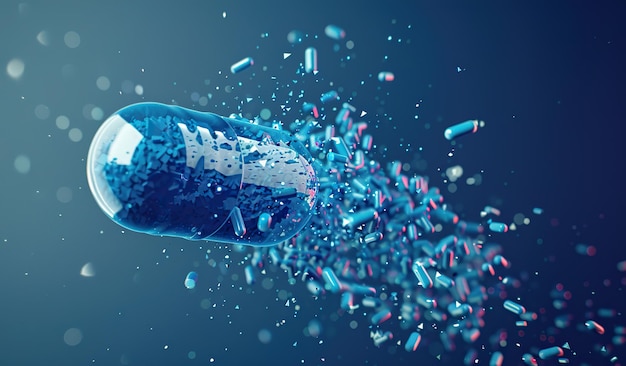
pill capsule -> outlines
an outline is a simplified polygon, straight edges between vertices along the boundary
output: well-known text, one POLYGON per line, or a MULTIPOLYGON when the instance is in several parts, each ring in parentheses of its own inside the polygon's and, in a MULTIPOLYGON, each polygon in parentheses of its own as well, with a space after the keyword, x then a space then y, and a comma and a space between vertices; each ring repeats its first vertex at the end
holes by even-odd
POLYGON ((371 323, 374 325, 378 325, 386 321, 391 318, 392 314, 391 313, 388 309, 384 309, 374 314, 371 319, 371 323))
POLYGON ((503 305, 505 309, 514 313, 518 315, 522 314, 526 312, 526 309, 521 305, 510 300, 505 300, 504 304, 503 305))
POLYGON ((489 225, 489 229, 494 232, 498 232, 501 233, 506 232, 508 231, 508 227, 505 223, 497 222, 491 222, 489 225))
POLYGON ((332 292, 338 292, 341 290, 341 286, 340 282, 332 268, 326 267, 325 267, 322 272, 322 276, 325 282, 329 287, 332 292))
POLYGON ((344 292, 341 296, 341 300, 340 307, 345 310, 350 310, 354 307, 353 298, 353 294, 349 292, 344 292))
POLYGON ((605 332, 605 330, 603 326, 596 322, 592 320, 587 320, 584 324, 587 329, 592 330, 599 334, 604 334, 605 332))
POLYGON ((106 120, 95 134, 91 144, 87 160, 87 177, 92 194, 104 213, 119 225, 131 230, 152 235, 180 237, 191 240, 208 240, 257 246, 273 245, 291 238, 303 228, 311 214, 317 192, 317 180, 308 150, 290 134, 240 120, 157 103, 139 103, 122 108, 106 120), (259 226, 257 221, 264 212, 272 217, 271 227, 259 226))
POLYGON ((478 120, 470 120, 448 127, 444 132, 444 137, 448 140, 452 140, 460 136, 471 133, 475 133, 478 128, 478 120))
POLYGON ((531 366, 538 366, 538 364, 534 356, 528 353, 526 353, 522 356, 522 360, 526 365, 531 366))
POLYGON ((561 356, 565 353, 564 352, 562 348, 557 346, 553 346, 555 347, 551 347, 540 350, 538 354, 539 358, 543 359, 543 360, 561 356))
POLYGON ((188 273, 184 281, 184 284, 187 289, 194 289, 196 286, 198 275, 196 272, 192 271, 188 273))
POLYGON ((317 51, 316 49, 312 47, 308 47, 305 51, 305 71, 308 73, 313 73, 318 71, 317 58, 317 51))
POLYGON ((389 82, 394 80, 395 78, 394 74, 392 72, 386 71, 380 71, 378 75, 378 80, 382 82, 389 82))
POLYGON ((325 27, 325 34, 330 38, 336 40, 341 40, 345 38, 346 34, 346 33, 343 29, 338 26, 330 24, 325 27))
POLYGON ((492 354, 492 355, 489 362, 489 366, 501 366, 503 363, 504 357, 502 353, 498 351, 497 351, 492 354))
POLYGON ((409 337, 405 345, 405 350, 408 352, 412 351, 416 351, 419 344, 421 340, 421 335, 417 332, 412 332, 409 337))
POLYGON ((271 227, 272 219, 270 214, 264 212, 260 215, 259 216, 257 223, 257 227, 259 231, 263 232, 267 232, 269 231, 271 227))
POLYGON ((255 281, 254 270, 252 266, 251 265, 247 265, 244 270, 245 278, 246 282, 248 285, 252 285, 255 281))
POLYGON ((412 267, 412 269, 420 284, 423 288, 430 288, 433 286, 433 282, 426 269, 423 264, 419 263, 420 262, 415 262, 412 267))
POLYGON ((231 73, 235 74, 240 72, 248 68, 253 65, 254 65, 254 60, 250 57, 246 57, 237 62, 232 65, 231 65, 230 69, 231 73))

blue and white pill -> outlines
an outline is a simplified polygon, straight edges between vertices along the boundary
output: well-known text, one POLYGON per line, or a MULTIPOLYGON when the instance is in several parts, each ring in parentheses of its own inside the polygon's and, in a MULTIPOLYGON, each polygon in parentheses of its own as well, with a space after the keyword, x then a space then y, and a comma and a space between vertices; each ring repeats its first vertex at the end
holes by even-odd
POLYGON ((196 272, 192 271, 188 273, 184 281, 184 284, 187 289, 194 289, 196 286, 198 275, 196 272))
POLYGON ((272 219, 270 214, 263 212, 259 217, 257 221, 257 227, 259 231, 263 232, 267 232, 269 231, 271 227, 272 219))
POLYGON ((317 51, 316 49, 312 47, 308 47, 305 51, 305 72, 310 73, 315 73, 318 71, 317 58, 317 51))
POLYGON ((489 225, 489 229, 494 232, 503 233, 508 231, 508 227, 505 223, 497 222, 491 222, 489 225))
POLYGON ((470 120, 448 127, 444 132, 444 137, 448 140, 452 140, 463 135, 476 132, 478 128, 478 124, 479 124, 477 120, 470 120))
POLYGON ((412 332, 409 337, 405 345, 405 349, 407 352, 416 351, 418 347, 421 340, 421 336, 420 333, 416 332, 412 332))
POLYGON ((248 68, 253 65, 254 65, 254 60, 250 57, 246 57, 235 63, 231 65, 230 69, 231 73, 235 74, 240 72, 248 68))
POLYGON ((330 24, 325 27, 325 34, 330 38, 336 40, 341 40, 345 38, 346 34, 345 30, 336 25, 335 25, 330 24))

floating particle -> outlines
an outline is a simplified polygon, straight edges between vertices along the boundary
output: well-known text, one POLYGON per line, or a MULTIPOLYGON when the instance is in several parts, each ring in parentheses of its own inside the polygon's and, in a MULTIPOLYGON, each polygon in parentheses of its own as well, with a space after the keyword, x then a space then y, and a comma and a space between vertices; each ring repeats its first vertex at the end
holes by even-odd
POLYGON ((295 30, 291 30, 287 35, 287 39, 289 43, 294 44, 298 44, 302 42, 304 37, 303 33, 301 31, 295 30))
POLYGON ((192 271, 188 273, 184 281, 184 284, 187 289, 194 289, 196 286, 198 278, 198 274, 196 272, 192 271))
POLYGON ((478 129, 479 122, 476 120, 470 120, 448 127, 444 132, 444 137, 448 140, 452 140, 463 135, 471 133, 475 133, 478 129))
POLYGON ((393 73, 388 71, 382 71, 378 73, 378 80, 381 82, 389 82, 394 81, 395 77, 393 73))
POLYGON ((70 31, 64 34, 64 41, 65 45, 69 48, 75 48, 79 47, 81 41, 80 36, 77 32, 73 31, 70 31))
POLYGON ((82 342, 83 336, 82 332, 80 329, 76 328, 70 328, 65 331, 63 338, 65 343, 66 344, 70 346, 76 346, 82 342))
POLYGON ((37 34, 36 38, 39 43, 44 46, 49 46, 50 44, 50 37, 48 32, 44 30, 37 34))
POLYGON ((31 161, 29 157, 25 155, 19 155, 15 158, 14 163, 14 167, 18 173, 22 174, 26 174, 30 172, 31 166, 31 161))
POLYGON ((9 61, 6 68, 7 73, 11 78, 16 80, 21 78, 24 72, 25 68, 24 62, 21 59, 15 58, 9 61))
POLYGON ((305 51, 305 72, 310 73, 317 73, 318 70, 317 51, 316 49, 312 47, 308 47, 305 51))
POLYGON ((95 268, 93 264, 94 263, 88 262, 82 266, 80 273, 81 276, 86 277, 91 277, 95 276, 95 268))
POLYGON ((532 212, 537 215, 541 215, 543 213, 543 209, 538 207, 534 207, 536 208, 533 208, 532 212))
POLYGON ((254 65, 254 60, 250 57, 246 57, 231 65, 230 69, 231 73, 235 74, 240 72, 248 68, 253 65, 254 65))
POLYGON ((330 38, 336 40, 341 40, 345 38, 346 34, 346 33, 343 29, 338 26, 334 25, 327 25, 325 28, 325 34, 330 38))

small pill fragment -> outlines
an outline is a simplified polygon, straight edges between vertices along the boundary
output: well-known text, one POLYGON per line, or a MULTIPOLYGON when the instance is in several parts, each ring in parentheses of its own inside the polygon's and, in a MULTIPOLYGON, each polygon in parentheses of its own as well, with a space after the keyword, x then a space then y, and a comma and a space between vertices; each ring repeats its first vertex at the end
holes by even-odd
POLYGON ((553 346, 555 347, 551 347, 543 349, 539 351, 539 358, 543 360, 561 356, 565 353, 564 352, 562 348, 557 346, 553 346))
POLYGON ((502 233, 508 231, 508 227, 505 223, 497 222, 491 222, 489 225, 489 229, 494 232, 502 233))
POLYGON ((476 132, 478 128, 478 120, 469 120, 449 127, 444 131, 444 137, 448 140, 452 140, 463 135, 476 132))
POLYGON ((390 82, 394 80, 395 78, 394 74, 392 72, 386 71, 380 71, 378 75, 378 80, 382 82, 390 82))
POLYGON ((320 100, 321 102, 325 104, 334 101, 339 100, 339 95, 336 90, 331 90, 321 95, 320 100))
POLYGON ((330 24, 325 27, 325 34, 330 38, 336 40, 341 40, 345 38, 346 34, 345 30, 340 27, 336 25, 335 25, 330 24))
POLYGON ((388 309, 384 309, 372 315, 371 321, 373 325, 378 325, 386 321, 391 318, 391 313, 388 309))
POLYGON ((196 272, 192 271, 188 273, 185 279, 184 284, 187 289, 194 289, 196 285, 198 277, 198 275, 196 272))
POLYGON ((412 332, 409 337, 405 345, 405 349, 407 352, 416 351, 418 347, 421 340, 421 336, 420 333, 416 332, 412 332))
POLYGON ((522 314, 526 312, 526 309, 521 305, 510 300, 505 300, 504 304, 503 304, 505 309, 514 313, 518 315, 522 314))
POLYGON ((340 282, 335 273, 331 268, 327 267, 325 267, 322 272, 322 276, 327 285, 330 287, 330 291, 335 292, 335 293, 340 291, 341 290, 341 286, 340 282))
POLYGON ((489 362, 489 366, 501 366, 503 363, 504 357, 502 353, 498 351, 497 351, 492 354, 492 355, 489 362))
POLYGON ((231 220, 232 222, 235 235, 239 236, 240 237, 244 236, 246 232, 246 228, 244 220, 242 216, 241 209, 240 211, 239 207, 234 207, 231 213, 231 220))
POLYGON ((316 49, 312 47, 308 47, 305 51, 305 71, 308 73, 314 73, 318 71, 317 58, 317 51, 316 49))
POLYGON ((250 57, 246 57, 235 63, 231 65, 230 69, 231 73, 235 74, 240 72, 248 68, 253 65, 254 65, 254 60, 250 57))
POLYGON ((599 334, 604 334, 605 332, 605 330, 603 326, 596 322, 592 320, 587 320, 584 324, 587 329, 592 330, 599 334))
POLYGON ((245 278, 247 284, 250 285, 254 284, 255 280, 254 271, 253 267, 251 265, 247 265, 244 270, 245 278))
POLYGON ((272 219, 270 214, 263 212, 259 217, 257 223, 257 227, 259 231, 263 232, 267 232, 269 231, 271 227, 272 219))

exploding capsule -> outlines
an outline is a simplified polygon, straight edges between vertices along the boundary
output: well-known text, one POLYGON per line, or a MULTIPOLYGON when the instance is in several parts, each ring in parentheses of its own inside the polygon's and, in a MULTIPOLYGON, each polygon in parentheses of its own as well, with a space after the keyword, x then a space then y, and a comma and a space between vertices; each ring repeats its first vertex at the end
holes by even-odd
POLYGON ((184 284, 187 289, 194 289, 196 286, 198 275, 196 272, 192 271, 188 273, 184 281, 184 284))
POLYGON ((254 60, 250 57, 246 57, 237 62, 232 65, 231 65, 230 69, 231 73, 235 74, 240 72, 248 68, 253 65, 254 65, 254 60))
POLYGON ((302 229, 311 215, 317 192, 317 179, 308 150, 289 133, 253 124, 245 120, 230 118, 157 103, 138 103, 121 109, 106 120, 94 136, 87 159, 87 173, 90 189, 101 209, 114 221, 121 226, 134 231, 153 235, 179 237, 191 240, 207 240, 256 246, 270 246, 289 239, 302 229))
POLYGON ((475 133, 478 128, 478 124, 479 124, 477 120, 470 120, 448 127, 444 132, 444 137, 448 140, 452 140, 460 136, 471 133, 475 133))

